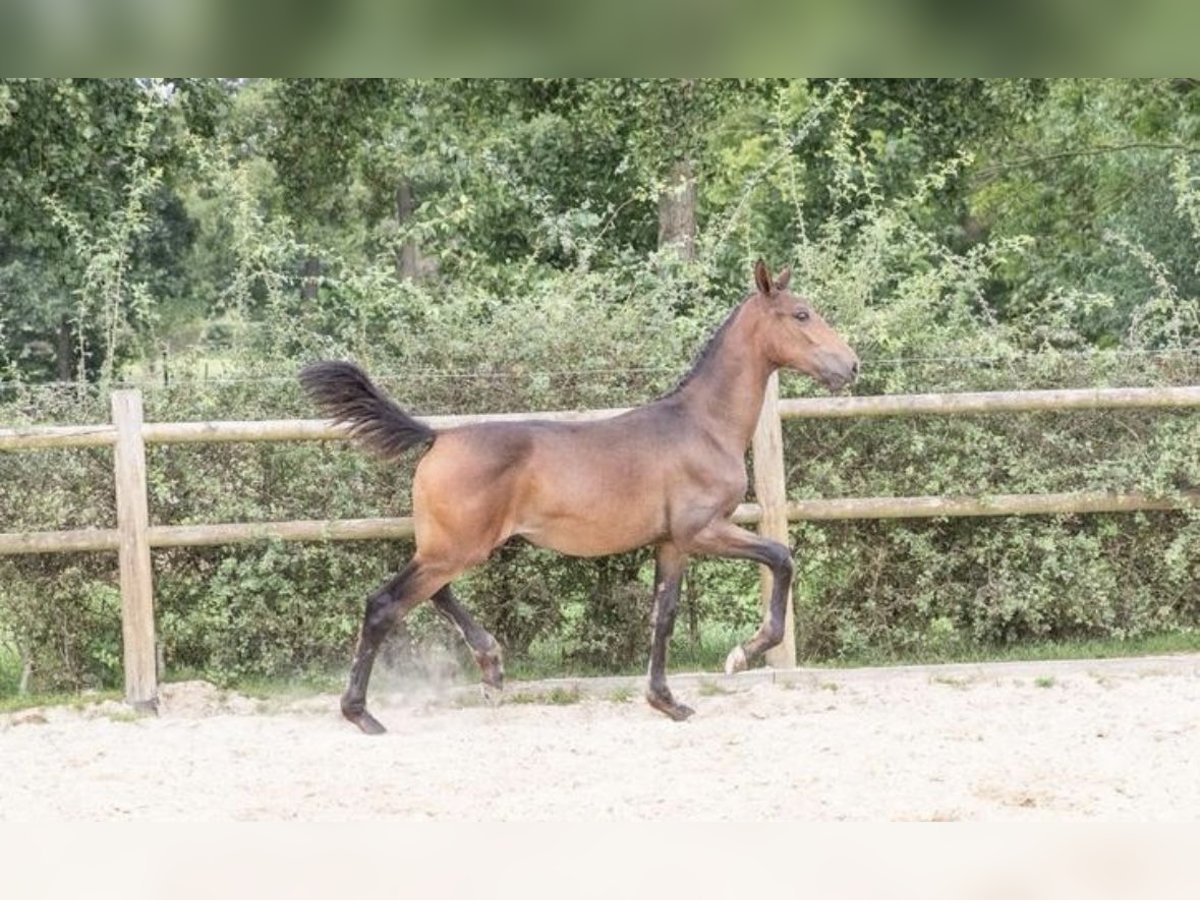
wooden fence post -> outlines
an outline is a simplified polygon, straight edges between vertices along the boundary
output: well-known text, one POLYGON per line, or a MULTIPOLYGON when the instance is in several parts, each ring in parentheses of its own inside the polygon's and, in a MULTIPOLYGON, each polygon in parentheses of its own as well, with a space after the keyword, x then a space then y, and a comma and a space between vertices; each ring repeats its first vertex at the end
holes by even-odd
MULTIPOLYGON (((782 426, 779 411, 778 375, 773 373, 768 382, 762 409, 752 442, 755 494, 761 509, 758 531, 760 535, 789 545, 785 468, 783 450, 782 426)), ((791 590, 789 586, 786 608, 784 637, 781 643, 766 654, 767 663, 774 668, 794 668, 796 664, 795 623, 791 590)), ((770 572, 764 566, 761 577, 762 603, 765 610, 770 598, 772 580, 770 572)))
POLYGON ((142 434, 143 414, 142 396, 138 390, 115 390, 111 397, 112 418, 117 432, 114 455, 119 565, 122 606, 122 629, 125 702, 142 711, 156 712, 158 698, 151 560, 148 533, 149 522, 146 477, 145 447, 142 434))

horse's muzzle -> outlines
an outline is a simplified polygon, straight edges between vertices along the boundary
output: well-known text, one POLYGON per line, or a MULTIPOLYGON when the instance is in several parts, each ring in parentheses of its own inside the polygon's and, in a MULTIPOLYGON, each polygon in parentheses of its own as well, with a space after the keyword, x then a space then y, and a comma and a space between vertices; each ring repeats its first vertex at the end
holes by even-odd
POLYGON ((832 366, 826 369, 821 380, 830 391, 835 393, 840 391, 856 380, 859 370, 859 360, 855 359, 846 366, 832 366))

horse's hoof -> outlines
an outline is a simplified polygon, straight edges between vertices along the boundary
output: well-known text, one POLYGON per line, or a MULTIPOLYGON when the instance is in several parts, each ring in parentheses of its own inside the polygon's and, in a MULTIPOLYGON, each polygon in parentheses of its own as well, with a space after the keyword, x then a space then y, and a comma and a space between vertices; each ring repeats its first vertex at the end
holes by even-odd
POLYGON ((351 711, 343 710, 343 714, 346 719, 358 727, 364 734, 371 735, 378 735, 386 732, 386 728, 376 719, 369 713, 364 710, 356 711, 351 711))
POLYGON ((489 697, 489 689, 498 692, 502 691, 505 676, 502 658, 499 645, 493 640, 491 650, 485 653, 474 655, 480 670, 485 699, 489 697))
POLYGON ((676 703, 670 708, 663 711, 674 721, 684 721, 691 717, 694 713, 694 709, 684 704, 676 703))
POLYGON ((684 721, 694 714, 694 710, 689 706, 676 702, 670 697, 663 697, 652 694, 647 694, 647 701, 652 707, 666 715, 674 721, 684 721))
POLYGON ((369 735, 378 735, 386 733, 386 728, 376 719, 371 714, 364 712, 355 722, 363 733, 369 735))
POLYGON ((724 670, 726 675, 733 675, 748 668, 748 660, 745 651, 741 645, 737 645, 729 654, 725 662, 724 670))
POLYGON ((483 681, 480 686, 483 699, 488 705, 494 707, 500 705, 503 694, 502 686, 488 683, 483 681))

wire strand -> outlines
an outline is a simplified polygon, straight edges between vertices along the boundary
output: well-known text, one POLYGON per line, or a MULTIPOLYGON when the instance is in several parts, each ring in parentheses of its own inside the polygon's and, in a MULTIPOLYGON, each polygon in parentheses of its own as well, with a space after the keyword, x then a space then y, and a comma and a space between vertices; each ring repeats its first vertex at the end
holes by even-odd
MULTIPOLYGON (((861 358, 862 369, 919 364, 1023 364, 1056 360, 1099 361, 1120 358, 1156 358, 1176 356, 1200 359, 1200 347, 1152 350, 1069 351, 991 356, 982 355, 861 358)), ((611 376, 665 374, 682 374, 685 366, 651 367, 531 369, 525 370, 498 369, 488 370, 437 369, 429 367, 372 372, 372 377, 381 380, 396 380, 416 378, 457 379, 506 379, 567 376, 611 376)), ((227 375, 209 376, 190 372, 170 375, 171 382, 181 384, 272 384, 297 383, 295 375, 227 375)), ((0 387, 28 387, 40 389, 77 389, 82 385, 74 381, 31 383, 12 380, 0 380, 0 387)), ((144 378, 116 380, 113 385, 132 387, 164 387, 161 372, 144 378)), ((95 388, 95 384, 85 384, 86 389, 95 388)))

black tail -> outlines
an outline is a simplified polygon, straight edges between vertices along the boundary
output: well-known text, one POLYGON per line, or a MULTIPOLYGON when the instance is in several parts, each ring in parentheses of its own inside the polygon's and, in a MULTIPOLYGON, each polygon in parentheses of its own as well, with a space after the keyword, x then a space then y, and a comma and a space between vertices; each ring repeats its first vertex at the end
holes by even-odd
POLYGON ((373 384, 366 374, 356 365, 341 361, 324 361, 311 364, 300 371, 299 380, 306 391, 320 408, 337 422, 348 424, 352 435, 384 458, 394 459, 413 446, 431 442, 436 438, 436 431, 412 418, 373 384))

